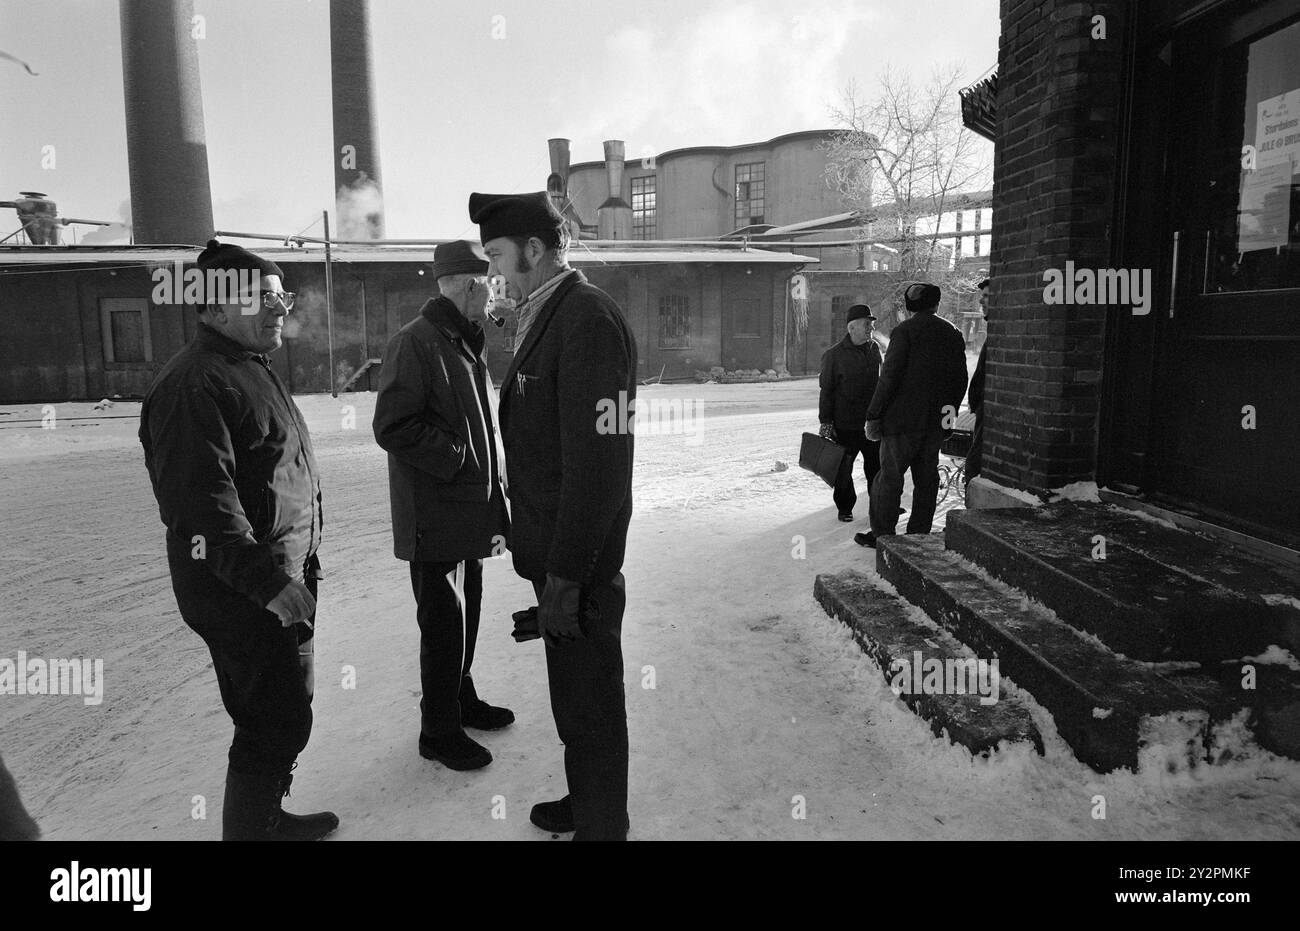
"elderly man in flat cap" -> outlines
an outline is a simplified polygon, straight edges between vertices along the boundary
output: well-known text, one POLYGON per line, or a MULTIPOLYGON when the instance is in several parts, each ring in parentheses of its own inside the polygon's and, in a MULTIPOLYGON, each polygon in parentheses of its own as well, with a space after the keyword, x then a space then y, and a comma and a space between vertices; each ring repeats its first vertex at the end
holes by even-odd
POLYGON ((510 709, 491 706, 477 696, 471 673, 480 618, 484 557, 503 553, 509 524, 501 479, 494 414, 494 392, 487 369, 483 321, 488 300, 487 261, 478 245, 456 240, 436 247, 432 271, 441 295, 427 301, 416 318, 399 330, 388 346, 381 371, 373 425, 376 442, 387 451, 395 556, 408 562, 420 633, 421 719, 419 754, 456 770, 478 769, 491 763, 491 752, 466 734, 464 728, 498 730, 515 721, 510 709))
POLYGON ((516 573, 532 582, 538 599, 537 624, 545 645, 552 712, 563 744, 568 796, 533 807, 532 823, 552 832, 575 831, 576 840, 625 840, 628 832, 627 795, 628 747, 621 646, 625 591, 621 570, 632 507, 633 435, 610 427, 597 413, 603 404, 635 401, 637 357, 632 335, 616 302, 565 263, 569 233, 545 192, 522 195, 471 194, 469 208, 490 263, 489 273, 504 278, 506 295, 517 302, 519 321, 515 352, 502 389, 500 416, 508 469, 512 519, 511 549, 516 573))
POLYGON ((820 434, 846 448, 833 492, 840 522, 852 522, 857 495, 853 479, 853 466, 860 453, 869 494, 872 483, 879 470, 879 444, 866 438, 865 430, 866 412, 876 386, 882 359, 879 348, 871 337, 875 318, 866 304, 854 304, 847 311, 846 336, 826 351, 821 358, 819 408, 820 434))
POLYGON ((937 314, 941 293, 935 284, 917 283, 904 290, 904 302, 909 318, 893 329, 879 379, 866 414, 866 438, 880 441, 880 471, 871 492, 870 513, 871 531, 854 535, 860 545, 874 547, 878 537, 895 534, 905 472, 911 470, 914 489, 912 510, 907 525, 907 533, 930 533, 939 488, 938 457, 944 437, 951 433, 967 385, 965 341, 955 327, 937 314))
POLYGON ((315 840, 334 831, 339 820, 331 811, 300 817, 281 811, 281 798, 288 795, 296 760, 308 741, 312 724, 312 650, 322 522, 318 475, 307 425, 267 356, 281 346, 283 321, 295 302, 276 263, 215 239, 199 255, 196 266, 207 275, 233 273, 244 282, 238 295, 205 293, 200 299, 195 338, 163 367, 146 394, 141 410, 139 435, 166 534, 166 546, 173 587, 182 618, 208 645, 224 705, 235 725, 226 779, 222 826, 224 840, 315 840))

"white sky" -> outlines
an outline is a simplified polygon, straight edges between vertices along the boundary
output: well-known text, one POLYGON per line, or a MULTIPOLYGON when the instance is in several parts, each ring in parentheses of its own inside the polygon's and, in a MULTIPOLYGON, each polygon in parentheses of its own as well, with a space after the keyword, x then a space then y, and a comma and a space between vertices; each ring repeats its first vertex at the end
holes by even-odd
MULTIPOLYGON (((603 0, 599 3, 436 0, 372 0, 378 117, 388 237, 472 237, 465 205, 471 190, 498 192, 541 190, 549 171, 546 138, 569 137, 574 162, 601 159, 603 139, 624 139, 629 157, 691 145, 735 145, 800 130, 832 127, 829 111, 850 78, 869 91, 886 63, 923 78, 936 66, 960 62, 971 81, 997 63, 998 0, 805 0, 603 0)), ((292 234, 316 222, 322 209, 334 210, 326 0, 195 0, 208 32, 199 47, 215 221, 219 228, 292 234)), ((109 0, 0 0, 0 49, 29 63, 39 76, 0 58, 0 199, 12 199, 21 190, 41 190, 57 201, 63 216, 119 220, 129 199, 117 2, 109 0), (55 166, 42 167, 44 146, 54 146, 55 166)), ((18 226, 11 210, 0 211, 0 236, 18 226)))

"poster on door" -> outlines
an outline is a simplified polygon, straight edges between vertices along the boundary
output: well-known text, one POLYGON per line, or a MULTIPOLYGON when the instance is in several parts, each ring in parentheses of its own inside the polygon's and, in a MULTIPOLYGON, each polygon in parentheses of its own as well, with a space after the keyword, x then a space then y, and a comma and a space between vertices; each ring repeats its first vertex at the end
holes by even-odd
POLYGON ((1238 251, 1242 253, 1285 246, 1289 240, 1292 177, 1300 168, 1300 87, 1258 102, 1255 139, 1256 167, 1244 173, 1240 193, 1238 235, 1238 251))

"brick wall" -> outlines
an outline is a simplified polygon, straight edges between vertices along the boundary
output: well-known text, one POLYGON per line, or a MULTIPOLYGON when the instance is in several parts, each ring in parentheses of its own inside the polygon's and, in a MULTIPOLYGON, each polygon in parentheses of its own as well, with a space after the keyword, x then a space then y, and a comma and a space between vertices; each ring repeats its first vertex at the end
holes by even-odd
POLYGON ((1054 0, 1002 0, 994 177, 984 475, 996 483, 1038 492, 1094 477, 1105 306, 1045 305, 1043 272, 1072 260, 1076 267, 1103 268, 1111 266, 1110 226, 1114 207, 1117 142, 1128 1, 1092 4, 1054 0), (1093 15, 1105 16, 1106 39, 1092 39, 1093 15))

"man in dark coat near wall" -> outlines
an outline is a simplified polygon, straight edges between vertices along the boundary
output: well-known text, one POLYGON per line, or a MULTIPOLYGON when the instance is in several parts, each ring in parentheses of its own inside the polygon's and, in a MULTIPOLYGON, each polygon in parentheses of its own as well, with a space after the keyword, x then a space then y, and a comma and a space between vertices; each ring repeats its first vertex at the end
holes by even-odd
POLYGON ((611 298, 566 264, 567 229, 545 192, 521 195, 471 194, 470 219, 478 225, 492 275, 500 274, 520 314, 515 353, 503 385, 500 411, 512 515, 511 549, 516 573, 532 582, 538 599, 537 626, 545 644, 551 704, 564 755, 569 796, 534 806, 530 820, 547 831, 575 831, 576 840, 626 840, 628 830, 627 797, 628 745, 621 646, 625 591, 621 570, 632 507, 633 434, 621 417, 602 416, 601 411, 632 409, 636 388, 636 346, 621 311, 611 298))
POLYGON ((306 746, 312 726, 313 644, 322 521, 320 487, 307 424, 266 356, 281 345, 283 319, 293 308, 294 294, 284 291, 280 267, 239 247, 210 240, 196 262, 203 272, 241 272, 250 285, 237 302, 200 303, 196 337, 163 367, 146 394, 141 408, 139 437, 166 533, 166 548, 173 587, 182 618, 208 645, 224 705, 236 726, 229 756, 223 813, 223 840, 314 840, 332 832, 340 822, 332 812, 299 817, 282 811, 280 799, 288 794, 297 757, 306 746))
POLYGON ((865 430, 866 413, 878 380, 881 361, 880 350, 870 335, 875 318, 866 304, 854 304, 847 311, 845 338, 822 354, 820 374, 819 418, 821 435, 843 446, 846 451, 833 492, 840 522, 852 522, 857 496, 852 473, 857 456, 861 454, 869 495, 872 482, 879 470, 879 443, 866 439, 865 430))
POLYGON ((944 437, 952 431, 967 385, 965 342, 957 328, 936 314, 942 292, 933 284, 913 284, 904 293, 905 308, 911 316, 893 330, 877 386, 867 413, 866 432, 868 439, 880 439, 881 469, 872 491, 870 511, 871 532, 854 535, 857 543, 874 547, 877 538, 895 533, 905 471, 911 470, 914 488, 912 511, 907 524, 907 533, 928 533, 932 525, 939 483, 938 456, 944 437))
POLYGON ((492 761, 490 752, 464 733, 464 727, 494 731, 514 722, 513 712, 489 705, 477 696, 471 673, 481 609, 483 558, 505 552, 508 519, 502 486, 482 323, 488 297, 486 258, 478 247, 462 240, 437 246, 432 272, 442 294, 426 302, 418 316, 393 337, 383 359, 373 424, 376 440, 388 453, 395 556, 409 563, 420 631, 421 707, 420 754, 457 770, 479 769, 492 761))
MULTIPOLYGON (((971 443, 964 470, 964 481, 967 489, 971 480, 981 474, 984 426, 984 392, 988 341, 987 335, 980 351, 976 367, 970 381, 969 390, 969 408, 975 416, 975 421, 971 443)), ((987 321, 988 291, 990 279, 985 278, 978 285, 980 293, 979 303, 983 316, 987 321)))

